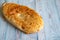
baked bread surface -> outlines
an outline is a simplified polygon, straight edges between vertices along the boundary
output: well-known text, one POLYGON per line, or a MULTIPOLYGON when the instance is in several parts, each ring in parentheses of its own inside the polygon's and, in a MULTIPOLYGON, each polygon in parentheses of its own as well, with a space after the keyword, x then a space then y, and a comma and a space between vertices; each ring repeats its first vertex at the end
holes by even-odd
POLYGON ((32 33, 37 32, 43 28, 43 21, 41 16, 39 15, 38 14, 36 11, 26 6, 21 5, 13 3, 4 3, 3 6, 3 14, 4 16, 9 22, 22 31, 29 34, 30 33, 32 33))

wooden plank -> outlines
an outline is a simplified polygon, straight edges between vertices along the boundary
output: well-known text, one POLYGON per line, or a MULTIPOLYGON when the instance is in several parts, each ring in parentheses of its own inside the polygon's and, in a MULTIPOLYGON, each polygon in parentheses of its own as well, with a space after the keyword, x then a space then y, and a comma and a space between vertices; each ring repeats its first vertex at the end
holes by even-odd
POLYGON ((5 0, 5 2, 17 3, 19 1, 17 0, 5 0))
MULTIPOLYGON (((22 33, 18 31, 17 35, 20 35, 18 39, 24 40, 37 40, 37 33, 33 34, 29 34, 29 35, 22 33), (27 38, 28 38, 29 39, 27 39, 27 38)), ((26 1, 18 0, 18 4, 27 6, 33 9, 35 9, 35 0, 31 1, 33 0, 28 0, 30 1, 26 0, 26 1)))
POLYGON ((55 0, 55 5, 57 12, 59 20, 60 20, 60 0, 55 0))
MULTIPOLYGON (((37 34, 29 35, 25 34, 20 31, 16 29, 11 25, 8 23, 7 26, 8 24, 6 31, 6 35, 5 33, 6 37, 5 40, 33 40, 37 40, 37 34), (29 39, 27 39, 27 38, 28 38, 29 39)), ((34 1, 32 2, 31 0, 30 2, 27 0, 26 0, 27 3, 24 2, 26 1, 19 0, 18 1, 12 0, 5 0, 5 2, 14 2, 22 5, 26 5, 26 4, 31 2, 33 3, 27 5, 30 6, 30 7, 35 9, 34 1)))
POLYGON ((7 29, 6 32, 7 30, 5 40, 15 40, 16 38, 16 30, 13 26, 8 23, 7 29))
POLYGON ((2 3, 5 2, 12 2, 17 3, 23 5, 25 5, 37 11, 42 17, 44 21, 44 27, 40 32, 33 34, 27 34, 29 35, 22 33, 24 32, 22 32, 15 28, 6 21, 4 19, 2 16, 3 16, 1 10, 0 11, 0 40, 60 40, 60 0, 0 0, 0 7, 2 3))
MULTIPOLYGON (((39 14, 39 16, 40 14, 45 21, 44 17, 44 13, 43 10, 44 10, 43 6, 44 0, 36 0, 36 10, 39 14)), ((44 27, 39 33, 38 31, 38 36, 37 40, 45 40, 46 35, 45 32, 45 24, 44 27)))
POLYGON ((7 24, 4 19, 2 13, 1 7, 3 2, 4 2, 4 0, 0 0, 0 40, 4 40, 6 36, 5 33, 6 35, 6 29, 7 27, 6 28, 7 24))
MULTIPOLYGON (((44 20, 44 27, 45 31, 44 29, 45 33, 45 37, 47 38, 44 39, 40 39, 39 37, 39 40, 60 40, 60 33, 59 35, 60 31, 60 27, 59 26, 60 22, 59 18, 60 16, 59 16, 57 11, 58 11, 56 7, 57 6, 55 2, 56 2, 56 0, 43 0, 41 2, 42 8, 43 9, 39 11, 39 9, 37 9, 39 13, 40 11, 41 13, 41 14, 44 20)), ((40 34, 38 34, 39 36, 40 38, 40 34)), ((39 8, 41 7, 36 7, 39 8)), ((58 1, 60 0, 57 0, 58 1)), ((39 3, 40 3, 40 2, 39 1, 39 3)), ((59 2, 57 2, 57 3, 58 3, 59 2)), ((38 3, 38 5, 39 5, 39 4, 38 3)), ((59 12, 59 14, 60 14, 60 13, 59 12)))

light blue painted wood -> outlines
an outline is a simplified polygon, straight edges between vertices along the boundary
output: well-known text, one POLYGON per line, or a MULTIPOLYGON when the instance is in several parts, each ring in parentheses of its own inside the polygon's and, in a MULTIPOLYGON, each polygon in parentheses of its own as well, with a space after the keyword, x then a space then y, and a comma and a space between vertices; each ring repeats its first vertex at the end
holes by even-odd
MULTIPOLYGON (((45 36, 45 39, 43 40, 60 40, 60 25, 59 27, 60 22, 59 17, 60 19, 60 15, 57 14, 60 14, 60 13, 56 12, 58 11, 56 7, 57 6, 55 2, 57 1, 55 0, 41 0, 41 2, 42 3, 38 2, 43 5, 40 6, 42 6, 41 10, 42 8, 41 13, 41 14, 44 20, 45 25, 44 23, 45 36)), ((37 10, 40 12, 38 8, 37 10)), ((39 37, 39 40, 41 39, 39 37)), ((38 5, 39 7, 39 4, 38 5)), ((59 4, 59 6, 60 6, 60 5, 59 4)), ((39 36, 40 37, 40 34, 39 36)))
POLYGON ((13 2, 18 4, 27 6, 35 10, 40 14, 38 15, 41 15, 44 21, 44 27, 40 32, 32 34, 25 34, 19 30, 15 28, 14 27, 14 26, 10 24, 6 21, 4 19, 2 16, 3 16, 1 10, 0 11, 0 40, 60 40, 60 0, 0 0, 0 5, 1 7, 2 3, 7 2, 13 2))

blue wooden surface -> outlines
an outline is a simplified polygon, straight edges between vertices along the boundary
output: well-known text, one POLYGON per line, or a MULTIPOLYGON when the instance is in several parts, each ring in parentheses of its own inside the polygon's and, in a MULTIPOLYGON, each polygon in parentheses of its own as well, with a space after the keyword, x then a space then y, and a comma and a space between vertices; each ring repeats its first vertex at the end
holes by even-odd
POLYGON ((1 7, 2 3, 7 2, 13 2, 19 4, 28 6, 33 9, 37 11, 43 18, 44 22, 44 27, 40 32, 32 34, 25 34, 17 29, 7 22, 6 22, 2 16, 3 16, 1 10, 0 11, 0 40, 60 40, 60 0, 0 0, 0 5, 1 7))

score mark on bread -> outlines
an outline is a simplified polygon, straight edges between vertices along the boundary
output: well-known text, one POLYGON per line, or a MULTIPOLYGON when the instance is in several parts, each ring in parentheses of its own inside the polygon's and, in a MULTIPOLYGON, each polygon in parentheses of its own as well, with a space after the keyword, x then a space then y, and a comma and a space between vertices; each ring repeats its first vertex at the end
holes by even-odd
POLYGON ((30 33, 38 32, 38 31, 42 29, 44 24, 43 23, 42 17, 38 15, 39 14, 32 9, 26 6, 19 5, 14 3, 4 3, 3 6, 3 14, 4 16, 9 22, 22 31, 29 34, 30 33))

